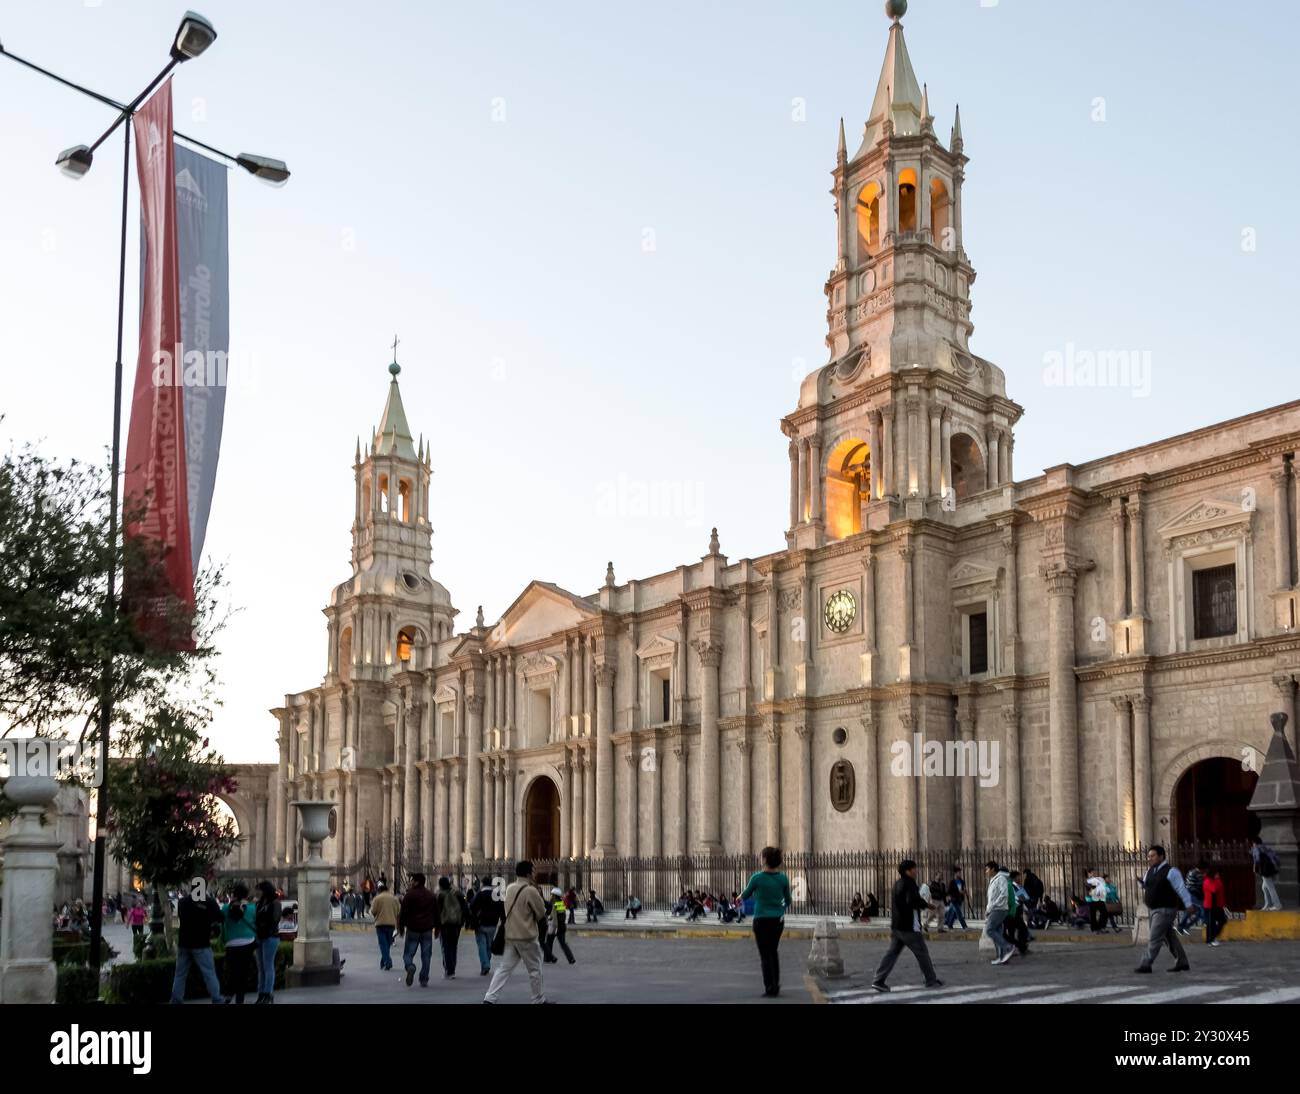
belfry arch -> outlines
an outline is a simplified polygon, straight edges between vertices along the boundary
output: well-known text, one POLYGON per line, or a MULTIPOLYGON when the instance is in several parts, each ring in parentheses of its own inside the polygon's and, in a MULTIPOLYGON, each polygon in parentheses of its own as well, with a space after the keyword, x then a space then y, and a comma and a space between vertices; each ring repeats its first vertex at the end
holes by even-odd
POLYGON ((862 531, 862 506, 870 500, 871 478, 870 444, 860 438, 851 436, 843 439, 832 448, 824 468, 827 535, 833 539, 841 539, 862 531))

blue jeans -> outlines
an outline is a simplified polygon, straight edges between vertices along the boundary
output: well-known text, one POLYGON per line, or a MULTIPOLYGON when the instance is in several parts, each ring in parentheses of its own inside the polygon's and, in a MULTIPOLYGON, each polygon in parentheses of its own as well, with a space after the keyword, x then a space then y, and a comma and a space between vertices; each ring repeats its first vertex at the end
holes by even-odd
POLYGON ((276 935, 272 937, 255 943, 255 956, 258 972, 258 995, 273 995, 275 986, 275 960, 280 939, 276 935))
POLYGON ((950 903, 945 913, 944 921, 947 928, 951 929, 955 921, 960 919, 962 928, 969 929, 964 914, 964 909, 962 904, 954 903, 950 903))
POLYGON ((1204 910, 1201 904, 1195 903, 1190 908, 1184 911, 1177 926, 1177 930, 1184 931, 1195 925, 1205 922, 1204 910))
POLYGON ((414 957, 418 947, 421 961, 419 977, 421 985, 426 985, 429 981, 433 942, 433 931, 413 931, 409 930, 406 933, 403 957, 404 967, 408 970, 415 968, 414 957))
POLYGON ((381 970, 388 970, 392 968, 392 959, 391 950, 396 928, 390 925, 376 926, 376 935, 379 947, 381 959, 381 970))
POLYGON ((1006 909, 987 912, 985 932, 992 940, 999 958, 1004 957, 1013 947, 1004 939, 1003 924, 1007 917, 1008 913, 1006 909))
POLYGON ((189 971, 192 965, 198 968, 213 1002, 223 1002, 224 998, 216 975, 213 954, 210 947, 194 948, 178 948, 171 1000, 175 1004, 183 1004, 189 971))
POLYGON ((481 970, 489 970, 491 963, 491 944, 496 932, 496 927, 478 927, 475 933, 481 970))

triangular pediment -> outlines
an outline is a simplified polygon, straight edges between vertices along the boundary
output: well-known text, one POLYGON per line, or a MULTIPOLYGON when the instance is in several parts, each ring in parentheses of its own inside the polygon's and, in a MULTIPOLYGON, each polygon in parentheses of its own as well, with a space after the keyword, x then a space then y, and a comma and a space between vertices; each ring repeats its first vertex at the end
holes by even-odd
POLYGON ((998 580, 998 568, 975 560, 962 560, 950 569, 950 584, 954 586, 977 584, 998 580))
POLYGON ((533 581, 504 613, 486 645, 490 649, 508 646, 515 647, 570 630, 588 620, 599 617, 599 610, 588 601, 549 582, 533 581))
POLYGON ((449 703, 453 703, 457 701, 459 697, 459 693, 457 688, 445 684, 437 689, 433 696, 433 703, 440 706, 449 703))
POLYGON ((1249 504, 1246 498, 1225 499, 1203 498, 1189 506, 1159 528, 1160 535, 1167 539, 1191 532, 1239 523, 1249 523, 1253 512, 1253 505, 1249 504))
POLYGON ((637 657, 642 660, 647 660, 659 657, 675 654, 679 640, 679 632, 674 629, 669 631, 657 633, 650 638, 637 649, 637 657))

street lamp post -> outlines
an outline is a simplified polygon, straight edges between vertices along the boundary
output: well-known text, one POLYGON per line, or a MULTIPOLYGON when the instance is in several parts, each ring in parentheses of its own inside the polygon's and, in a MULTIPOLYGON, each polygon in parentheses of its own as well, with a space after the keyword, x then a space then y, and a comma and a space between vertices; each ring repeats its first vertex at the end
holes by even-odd
MULTIPOLYGON (((61 152, 55 163, 68 177, 82 178, 92 166, 94 153, 120 125, 124 133, 114 396, 110 474, 110 557, 103 614, 110 634, 117 617, 117 581, 116 546, 118 539, 123 364, 124 314, 131 128, 130 121, 139 107, 177 65, 201 55, 218 36, 211 23, 196 12, 186 11, 173 40, 167 65, 135 98, 125 104, 83 86, 0 47, 0 54, 61 84, 86 95, 116 110, 117 118, 91 146, 78 145, 61 152)), ((109 733, 112 719, 114 670, 111 645, 102 664, 98 724, 100 785, 98 789, 92 890, 90 963, 97 976, 101 963, 108 807, 107 777, 109 761, 109 733)), ((206 150, 272 184, 281 186, 291 174, 283 161, 248 153, 233 156, 177 131, 176 137, 206 150)))

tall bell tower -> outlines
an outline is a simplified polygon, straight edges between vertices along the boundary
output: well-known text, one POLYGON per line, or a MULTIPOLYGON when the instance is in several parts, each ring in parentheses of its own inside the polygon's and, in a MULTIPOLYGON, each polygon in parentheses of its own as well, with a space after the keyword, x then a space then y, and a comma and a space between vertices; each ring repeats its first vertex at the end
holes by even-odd
POLYGON ((954 520, 962 502, 1011 481, 1012 427, 1023 411, 1006 397, 1003 370, 971 352, 970 289, 976 275, 963 246, 962 193, 966 162, 959 109, 955 109, 947 147, 937 135, 927 88, 916 76, 902 31, 906 0, 888 0, 885 7, 890 23, 884 60, 862 135, 851 156, 842 120, 832 183, 836 217, 836 259, 826 283, 829 362, 803 380, 798 408, 783 420, 782 430, 790 440, 790 528, 786 536, 792 548, 817 546, 905 516, 954 520))

